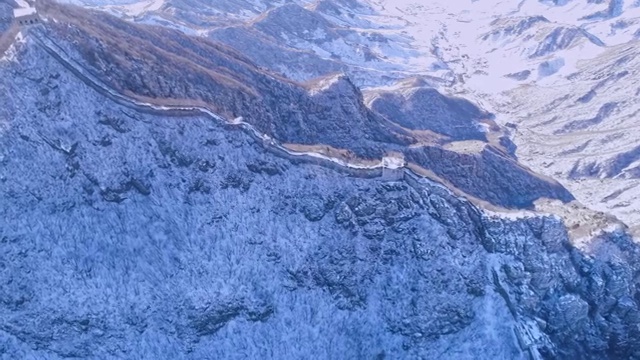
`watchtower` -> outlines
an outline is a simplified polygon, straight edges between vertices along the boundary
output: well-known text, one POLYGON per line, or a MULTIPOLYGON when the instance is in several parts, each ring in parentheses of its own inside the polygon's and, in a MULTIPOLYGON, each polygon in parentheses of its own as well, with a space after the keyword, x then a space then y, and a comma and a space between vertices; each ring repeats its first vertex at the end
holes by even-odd
POLYGON ((25 26, 37 24, 41 21, 40 20, 35 7, 23 7, 14 9, 13 14, 14 12, 14 17, 17 23, 21 26, 25 26))
POLYGON ((382 180, 389 181, 398 181, 403 179, 404 175, 404 171, 405 161, 403 155, 394 155, 392 156, 386 156, 382 158, 382 180))

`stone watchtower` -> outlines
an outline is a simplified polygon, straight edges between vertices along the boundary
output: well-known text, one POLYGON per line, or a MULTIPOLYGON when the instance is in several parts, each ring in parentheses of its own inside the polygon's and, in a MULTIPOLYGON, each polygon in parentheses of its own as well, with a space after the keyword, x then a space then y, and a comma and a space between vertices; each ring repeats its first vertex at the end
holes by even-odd
POLYGON ((405 161, 403 155, 395 155, 391 156, 386 156, 382 158, 382 180, 387 181, 398 181, 404 179, 404 171, 405 161))
POLYGON ((17 23, 21 26, 25 26, 37 24, 41 21, 40 20, 37 11, 35 7, 22 7, 20 8, 14 9, 14 17, 17 23))

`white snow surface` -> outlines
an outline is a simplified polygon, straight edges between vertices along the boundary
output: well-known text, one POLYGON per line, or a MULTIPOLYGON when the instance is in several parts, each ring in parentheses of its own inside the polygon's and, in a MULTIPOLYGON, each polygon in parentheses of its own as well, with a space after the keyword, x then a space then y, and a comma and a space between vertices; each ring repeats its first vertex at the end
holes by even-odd
POLYGON ((15 0, 16 4, 21 8, 26 8, 30 6, 25 0, 15 0))
POLYGON ((131 17, 139 16, 147 12, 151 12, 160 10, 164 4, 165 0, 149 0, 145 1, 137 2, 136 3, 114 7, 109 8, 121 12, 125 15, 131 17))
POLYGON ((390 156, 384 156, 382 160, 382 166, 391 169, 396 169, 401 168, 405 166, 405 163, 404 158, 400 157, 390 156))

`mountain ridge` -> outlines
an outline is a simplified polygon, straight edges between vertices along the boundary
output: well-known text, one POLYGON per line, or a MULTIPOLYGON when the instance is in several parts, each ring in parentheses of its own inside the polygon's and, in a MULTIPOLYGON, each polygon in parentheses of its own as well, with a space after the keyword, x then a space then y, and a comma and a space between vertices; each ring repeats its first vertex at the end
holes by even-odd
MULTIPOLYGON (((332 72, 305 83, 287 79, 224 45, 183 32, 146 25, 77 7, 42 3, 43 25, 23 29, 0 62, 0 116, 0 284, 0 358, 220 358, 416 358, 487 359, 640 358, 640 290, 638 280, 640 249, 627 226, 610 215, 584 207, 546 171, 539 175, 528 168, 519 137, 529 129, 513 107, 514 123, 504 124, 504 112, 491 111, 451 91, 436 77, 418 76, 382 87, 365 88, 351 73, 332 72), (386 155, 406 158, 401 176, 384 177, 380 159, 386 155), (463 124, 464 130, 446 128, 447 118, 463 124)), ((585 92, 575 92, 554 106, 576 99, 575 104, 599 108, 600 98, 579 102, 585 92)), ((626 75, 601 84, 597 92, 627 79, 626 75)), ((435 43, 444 62, 448 44, 435 43)))
MULTIPOLYGON (((639 309, 634 308, 632 275, 616 269, 633 265, 638 252, 629 238, 616 230, 591 244, 626 249, 623 258, 610 257, 613 250, 588 256, 574 249, 562 223, 554 216, 519 216, 519 221, 488 215, 441 187, 422 180, 396 182, 351 178, 316 165, 293 164, 260 151, 260 144, 243 132, 225 130, 223 124, 196 117, 183 121, 140 113, 107 101, 81 83, 54 59, 41 56, 44 49, 26 44, 20 61, 2 69, 21 71, 26 75, 2 80, 0 87, 21 95, 7 100, 13 126, 2 138, 2 203, 2 239, 11 271, 2 273, 3 282, 12 281, 0 293, 7 322, 2 325, 3 352, 15 358, 38 354, 46 358, 148 356, 179 358, 286 356, 314 355, 327 358, 335 355, 409 357, 494 358, 499 355, 526 359, 527 352, 570 357, 588 347, 596 357, 605 354, 599 337, 572 337, 574 333, 628 334, 639 309), (49 96, 70 99, 82 94, 84 102, 64 101, 59 106, 32 113, 23 105, 40 96, 42 88, 51 88, 49 96), (584 316, 585 303, 597 308, 602 319, 584 316), (282 341, 281 336, 294 336, 300 348, 282 341), (326 329, 327 337, 310 337, 315 329, 326 329), (588 290, 606 278, 602 293, 588 290), (37 86, 23 86, 35 79, 44 78, 37 86), (521 336, 522 346, 513 337, 513 329, 521 336), (471 353, 463 343, 478 344, 471 353), (347 325, 348 332, 329 331, 347 325), (623 299, 612 306, 611 299, 623 299)), ((621 355, 634 353, 636 342, 623 340, 614 347, 621 355)))
MULTIPOLYGON (((276 83, 278 79, 262 73, 252 64, 243 62, 244 71, 233 62, 226 66, 235 71, 242 83, 257 87, 248 92, 243 92, 241 87, 238 97, 226 87, 222 93, 213 89, 205 90, 212 84, 221 83, 213 77, 214 83, 184 82, 182 86, 197 86, 178 97, 184 97, 189 105, 191 94, 196 96, 196 105, 201 95, 206 104, 219 104, 212 111, 232 120, 242 116, 245 121, 251 123, 260 131, 284 143, 323 144, 351 151, 357 156, 367 159, 381 157, 385 151, 395 151, 412 142, 410 133, 390 123, 368 109, 363 102, 362 96, 358 90, 352 87, 347 92, 356 91, 351 95, 340 94, 341 107, 331 107, 324 104, 334 101, 331 96, 319 98, 315 95, 310 97, 307 90, 292 82, 276 83), (292 105, 313 109, 305 112, 315 117, 323 116, 322 121, 302 118, 294 108, 289 108, 281 100, 285 97, 292 97, 292 105), (280 101, 268 100, 265 104, 259 97, 255 98, 255 91, 263 96, 267 94, 280 97, 280 101), (305 129, 312 123, 322 124, 322 130, 305 129), (357 136, 364 140, 354 144, 346 140, 357 136), (247 114, 255 107, 260 107, 261 111, 254 111, 252 115, 247 114), (350 118, 353 126, 345 125, 343 121, 350 118), (264 90, 264 81, 269 84, 269 91, 264 90), (279 122, 284 118, 288 119, 286 125, 279 122), (215 99, 206 94, 216 93, 215 99), (329 125, 328 120, 334 121, 334 125, 329 125), (285 114, 297 114, 292 118, 285 114)), ((438 175, 461 187, 461 190, 481 199, 488 194, 493 194, 484 199, 495 205, 511 207, 532 206, 533 201, 541 197, 559 198, 569 202, 574 198, 553 181, 541 180, 529 174, 527 170, 514 163, 512 175, 520 179, 520 183, 505 181, 497 183, 489 181, 487 186, 495 188, 494 192, 478 191, 475 185, 459 180, 456 172, 443 172, 438 175), (514 186, 523 186, 534 194, 525 196, 526 201, 510 202, 510 196, 497 196, 498 189, 514 186)), ((119 79, 113 71, 108 71, 109 77, 104 79, 114 87, 128 96, 138 93, 143 102, 158 102, 149 98, 147 94, 151 94, 153 98, 172 97, 171 93, 163 94, 167 81, 171 81, 170 73, 150 71, 141 72, 135 77, 119 79), (148 86, 151 82, 139 76, 156 77, 162 73, 162 82, 154 88, 148 86), (139 83, 144 87, 138 91, 139 83)), ((102 45, 92 45, 88 36, 79 36, 78 30, 62 30, 61 23, 54 23, 53 33, 60 40, 68 36, 73 37, 63 41, 77 41, 80 45, 74 49, 92 49, 80 51, 80 55, 98 78, 104 72, 94 58, 94 50, 104 53, 102 45), (91 56, 83 55, 82 51, 91 56)), ((113 51, 117 48, 109 48, 109 56, 105 57, 113 65, 126 60, 127 49, 121 49, 124 59, 113 51)), ((474 166, 479 166, 479 171, 484 171, 483 162, 473 161, 474 166)), ((105 14, 108 24, 119 20, 105 14)), ((420 165, 424 166, 431 163, 418 156, 420 165)), ((121 66, 119 72, 131 67, 134 62, 121 66)), ((87 22, 98 26, 99 17, 87 22)), ((82 19, 82 15, 76 14, 73 18, 82 19)), ((170 87, 174 91, 181 87, 170 87)), ((161 106, 165 100, 159 100, 161 106)), ((180 35, 174 31, 174 36, 180 35)))

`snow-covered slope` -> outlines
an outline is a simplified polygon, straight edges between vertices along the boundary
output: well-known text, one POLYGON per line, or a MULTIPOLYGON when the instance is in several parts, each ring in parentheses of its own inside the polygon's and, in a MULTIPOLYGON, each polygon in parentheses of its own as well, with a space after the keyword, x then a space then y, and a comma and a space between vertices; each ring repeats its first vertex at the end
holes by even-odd
MULTIPOLYGON (((329 0, 311 4, 304 1, 289 4, 263 3, 250 5, 257 10, 245 14, 244 20, 235 16, 236 10, 221 11, 218 15, 232 18, 221 22, 236 25, 199 28, 189 17, 170 15, 173 19, 238 49, 261 65, 297 80, 304 80, 338 71, 347 72, 358 86, 392 85, 397 79, 424 76, 431 78, 430 85, 442 92, 463 97, 477 103, 495 115, 495 122, 502 126, 516 124, 519 129, 511 131, 520 161, 538 172, 557 178, 583 202, 596 209, 613 213, 634 227, 640 222, 635 206, 637 177, 633 171, 640 143, 630 130, 636 128, 635 107, 629 93, 635 94, 635 77, 632 72, 640 7, 632 1, 497 1, 433 1, 426 4, 409 1, 375 1, 345 2, 329 0)), ((149 11, 164 14, 172 11, 149 11)))
POLYGON ((619 229, 590 239, 586 250, 575 249, 561 221, 555 216, 528 215, 512 216, 513 220, 484 212, 441 186, 412 175, 397 183, 373 179, 273 155, 251 137, 209 117, 172 117, 172 112, 149 114, 110 100, 85 82, 31 37, 14 49, 16 57, 0 64, 0 90, 13 95, 0 98, 0 245, 3 270, 0 274, 0 351, 5 358, 145 358, 168 359, 239 358, 367 358, 524 359, 541 356, 561 358, 617 356, 629 358, 639 353, 637 290, 633 277, 640 262, 638 247, 619 229))
POLYGON ((522 160, 533 164, 542 171, 564 181, 577 194, 595 208, 613 212, 635 225, 639 222, 637 203, 638 192, 636 188, 640 175, 638 171, 640 157, 638 131, 640 125, 637 115, 640 110, 640 105, 635 98, 640 86, 638 75, 637 46, 627 44, 609 48, 603 56, 582 63, 570 79, 552 86, 526 87, 510 92, 511 101, 503 107, 518 125, 514 140, 521 145, 519 151, 522 160))

